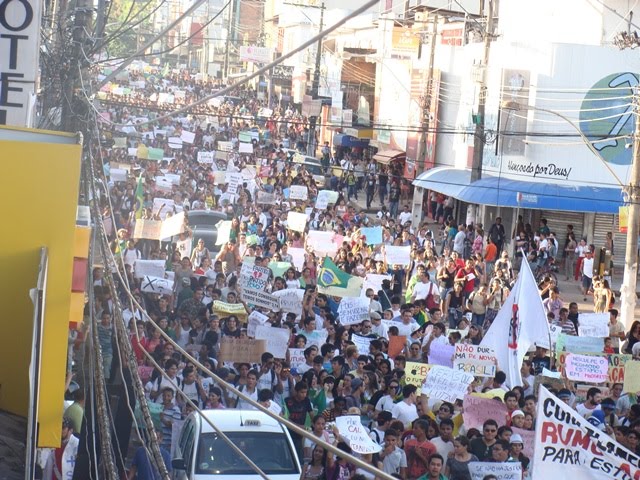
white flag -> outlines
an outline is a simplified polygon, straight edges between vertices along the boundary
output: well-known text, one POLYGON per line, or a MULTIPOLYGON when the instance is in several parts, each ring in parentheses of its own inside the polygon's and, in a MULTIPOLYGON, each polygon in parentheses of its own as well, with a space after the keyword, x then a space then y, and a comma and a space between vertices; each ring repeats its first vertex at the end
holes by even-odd
POLYGON ((510 387, 523 386, 520 370, 524 357, 532 344, 548 345, 550 333, 546 315, 534 276, 527 262, 523 261, 519 275, 513 289, 481 342, 480 346, 492 348, 495 352, 499 368, 506 373, 506 384, 510 387))

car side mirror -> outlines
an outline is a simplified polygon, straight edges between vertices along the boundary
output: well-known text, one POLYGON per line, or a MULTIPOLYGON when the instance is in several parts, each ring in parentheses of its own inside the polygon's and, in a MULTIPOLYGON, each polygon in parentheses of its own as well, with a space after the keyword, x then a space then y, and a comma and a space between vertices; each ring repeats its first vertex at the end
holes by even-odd
POLYGON ((171 463, 173 468, 174 469, 181 470, 185 470, 186 468, 184 459, 180 458, 174 458, 171 463))

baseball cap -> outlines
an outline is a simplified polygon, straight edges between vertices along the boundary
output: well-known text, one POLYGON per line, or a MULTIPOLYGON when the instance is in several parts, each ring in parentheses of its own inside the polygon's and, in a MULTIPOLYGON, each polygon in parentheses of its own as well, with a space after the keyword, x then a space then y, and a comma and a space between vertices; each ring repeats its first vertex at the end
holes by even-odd
POLYGON ((567 399, 571 398, 571 394, 570 390, 566 389, 562 389, 557 393, 558 398, 563 399, 567 399))
POLYGON ((607 398, 603 400, 602 399, 601 406, 602 409, 607 408, 615 409, 616 407, 616 403, 613 399, 609 398, 607 398))
POLYGON ((511 416, 512 418, 518 416, 524 416, 524 412, 521 410, 515 410, 512 414, 511 416))
POLYGON ((520 434, 512 434, 510 438, 510 443, 513 444, 515 443, 524 444, 523 440, 520 434))

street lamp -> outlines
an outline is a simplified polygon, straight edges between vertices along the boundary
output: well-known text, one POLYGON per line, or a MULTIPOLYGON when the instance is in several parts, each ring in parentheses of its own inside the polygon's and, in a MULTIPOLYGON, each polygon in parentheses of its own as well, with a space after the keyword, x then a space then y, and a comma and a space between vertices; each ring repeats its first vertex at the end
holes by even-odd
POLYGON ((633 148, 633 157, 630 183, 625 185, 595 148, 589 139, 571 119, 555 111, 528 105, 523 105, 513 101, 505 101, 501 106, 503 110, 518 111, 524 111, 528 110, 544 112, 560 118, 572 126, 592 153, 602 162, 621 187, 629 203, 629 216, 626 243, 625 264, 623 282, 621 289, 621 320, 626 327, 630 327, 634 319, 634 313, 636 302, 638 248, 637 241, 640 229, 640 142, 637 136, 640 132, 640 116, 635 112, 635 126, 633 148))

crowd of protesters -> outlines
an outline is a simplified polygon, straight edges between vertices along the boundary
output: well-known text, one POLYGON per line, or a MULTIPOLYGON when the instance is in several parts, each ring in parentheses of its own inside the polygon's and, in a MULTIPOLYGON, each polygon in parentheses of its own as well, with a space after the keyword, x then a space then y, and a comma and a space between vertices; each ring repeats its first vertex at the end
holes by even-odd
MULTIPOLYGON (((406 382, 406 362, 429 363, 430 346, 434 343, 479 345, 514 286, 522 256, 511 258, 505 249, 507 235, 499 219, 485 232, 482 225, 457 225, 453 217, 453 200, 432 191, 429 196, 429 215, 416 221, 403 201, 399 173, 377 164, 358 151, 336 158, 335 152, 322 150, 328 161, 326 183, 321 186, 304 165, 293 161, 287 150, 306 147, 304 118, 292 108, 273 108, 274 113, 261 124, 256 113, 265 106, 249 90, 188 117, 143 124, 154 116, 149 95, 163 91, 186 90, 185 103, 213 90, 184 75, 162 77, 162 88, 146 88, 125 99, 108 98, 100 154, 95 159, 109 180, 110 169, 127 167, 127 180, 108 182, 108 196, 102 198, 103 218, 114 254, 134 296, 154 322, 133 306, 123 311, 149 402, 159 404, 163 446, 170 450, 172 423, 193 411, 185 397, 202 409, 250 409, 254 407, 191 363, 161 333, 159 328, 181 348, 194 352, 200 363, 253 399, 348 453, 354 453, 334 422, 341 415, 359 415, 372 440, 381 446, 379 453, 359 456, 366 462, 401 479, 470 480, 469 462, 521 462, 524 478, 532 473, 524 439, 515 430, 533 431, 536 418, 535 376, 557 369, 555 357, 539 345, 522 364, 523 385, 505 385, 506 375, 499 369, 493 378, 475 378, 468 393, 492 392, 495 401, 506 404, 507 416, 484 421, 481 429, 466 427, 463 418, 464 401, 449 402, 426 398, 416 386, 406 382), (367 288, 365 294, 370 299, 369 318, 357 324, 343 325, 338 312, 341 299, 318 292, 317 279, 323 257, 308 240, 310 231, 335 232, 342 240, 330 255, 337 268, 350 275, 364 277, 368 274, 389 276, 376 288, 367 288), (265 351, 259 363, 229 363, 219 355, 224 337, 249 338, 247 316, 256 309, 268 317, 267 325, 290 330, 289 347, 303 349, 305 362, 294 366, 288 357, 278 358, 265 351), (225 214, 232 224, 228 240, 218 248, 208 247, 188 229, 182 235, 161 240, 135 239, 135 224, 142 219, 160 218, 194 210, 209 210, 225 214), (248 257, 256 266, 289 261, 287 270, 270 275, 265 292, 299 287, 305 291, 300 314, 273 311, 244 302, 240 280, 241 266, 248 257), (174 291, 164 295, 147 293, 134 273, 136 260, 163 260, 174 281, 174 291), (409 265, 387 264, 386 246, 407 246, 411 251, 409 265), (219 151, 218 142, 231 142, 234 147, 212 163, 198 163, 198 151, 219 151), (250 172, 234 194, 215 172, 219 172, 250 172), (308 214, 305 232, 289 230, 287 220, 290 210, 308 214), (241 132, 260 131, 250 154, 237 152, 241 132), (144 146, 163 149, 163 160, 140 159, 130 151, 144 146), (216 301, 244 306, 245 315, 222 315, 212 307, 216 301), (337 199, 323 209, 315 209, 315 199, 323 188, 337 192, 337 199), (350 200, 363 190, 369 207, 379 203, 378 215, 366 213, 350 200), (363 227, 382 226, 382 242, 371 245, 361 233, 363 227), (168 137, 180 137, 183 130, 195 133, 195 139, 177 149, 169 146, 168 137), (291 200, 285 195, 292 185, 307 186, 308 200, 291 200), (389 338, 402 334, 408 340, 400 352, 389 355, 389 338), (167 189, 158 187, 158 176, 179 175, 179 182, 167 189), (305 248, 303 262, 296 266, 287 249, 305 248), (125 148, 116 147, 115 138, 125 136, 118 124, 130 124, 125 148), (369 351, 359 351, 353 336, 369 338, 369 351), (274 194, 271 204, 257 203, 258 192, 274 194), (172 199, 172 207, 154 205, 154 198, 172 199), (152 366, 147 354, 163 367, 166 376, 152 366), (144 188, 142 206, 135 191, 144 188)), ((590 389, 583 399, 570 381, 551 391, 634 452, 640 452, 640 407, 635 394, 622 394, 622 384, 590 389)), ((295 438, 303 468, 302 479, 344 480, 374 477, 312 441, 295 438)), ((116 377, 112 302, 98 266, 94 272, 99 336, 107 379, 116 377)), ((577 303, 563 304, 557 284, 541 276, 540 291, 550 322, 569 335, 577 335, 580 319, 577 303)), ((595 311, 611 312, 606 353, 640 354, 640 321, 627 334, 605 293, 595 311)), ((519 225, 515 240, 535 269, 546 268, 548 258, 559 254, 550 247, 548 228, 519 225)), ((580 274, 594 279, 587 260, 581 261, 580 274)), ((604 282, 592 287, 600 299, 604 282)), ((131 305, 119 283, 123 305, 131 305)))

